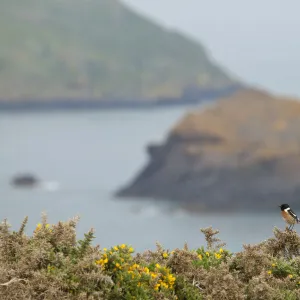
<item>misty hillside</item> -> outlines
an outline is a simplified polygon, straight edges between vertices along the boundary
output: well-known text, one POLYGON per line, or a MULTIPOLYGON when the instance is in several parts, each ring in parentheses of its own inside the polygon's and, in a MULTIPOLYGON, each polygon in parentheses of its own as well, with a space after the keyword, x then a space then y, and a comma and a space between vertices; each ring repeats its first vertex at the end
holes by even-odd
POLYGON ((221 68, 210 61, 202 45, 175 32, 168 31, 132 11, 116 0, 21 0, 0 1, 0 36, 1 40, 0 57, 0 99, 20 99, 79 98, 99 98, 112 97, 127 98, 134 97, 138 98, 173 97, 180 96, 184 87, 192 85, 206 88, 225 87, 233 82, 221 68))

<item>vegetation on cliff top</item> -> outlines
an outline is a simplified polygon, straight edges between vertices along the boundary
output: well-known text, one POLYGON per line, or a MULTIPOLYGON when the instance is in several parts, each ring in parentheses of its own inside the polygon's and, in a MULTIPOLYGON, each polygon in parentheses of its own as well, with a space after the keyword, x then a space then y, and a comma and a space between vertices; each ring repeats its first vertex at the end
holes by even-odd
POLYGON ((47 223, 47 219, 44 215, 42 222, 38 224, 32 236, 24 235, 27 217, 18 231, 11 231, 6 220, 0 224, 0 296, 2 300, 11 299, 48 299, 112 299, 170 299, 193 300, 201 299, 234 300, 240 299, 263 300, 293 300, 300 299, 300 238, 295 231, 274 229, 275 236, 257 245, 244 245, 243 251, 234 254, 227 250, 216 236, 217 232, 210 227, 201 230, 208 244, 193 250, 186 245, 181 249, 168 250, 157 244, 157 250, 134 254, 134 250, 131 246, 124 244, 117 245, 107 249, 91 245, 95 234, 91 229, 82 240, 77 241, 75 232, 78 218, 52 225, 47 223))
POLYGON ((57 98, 87 98, 116 97, 125 98, 168 97, 179 96, 184 88, 189 85, 201 87, 223 87, 233 83, 228 75, 209 59, 202 45, 182 35, 159 26, 134 12, 117 0, 93 0, 89 1, 75 0, 56 1, 50 0, 12 0, 0 2, 0 35, 1 39, 0 60, 0 98, 28 98, 32 99, 57 98))
POLYGON ((254 160, 275 158, 298 154, 300 149, 299 138, 300 140, 300 133, 298 129, 300 126, 300 103, 298 99, 277 97, 264 91, 257 90, 245 89, 219 101, 216 105, 205 110, 197 111, 187 114, 173 129, 170 134, 171 138, 176 136, 188 140, 190 136, 195 140, 187 143, 187 151, 194 155, 201 155, 207 151, 237 155, 243 153, 249 153, 249 157, 244 163, 250 163, 254 160), (216 142, 201 142, 201 137, 207 137, 216 142))

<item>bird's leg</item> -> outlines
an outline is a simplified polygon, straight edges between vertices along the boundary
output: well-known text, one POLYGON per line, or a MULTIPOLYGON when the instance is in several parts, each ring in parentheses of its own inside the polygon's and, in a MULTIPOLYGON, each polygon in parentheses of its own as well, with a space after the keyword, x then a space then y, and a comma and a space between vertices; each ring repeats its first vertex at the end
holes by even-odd
POLYGON ((292 223, 291 225, 290 223, 290 226, 288 228, 289 232, 291 229, 292 223))

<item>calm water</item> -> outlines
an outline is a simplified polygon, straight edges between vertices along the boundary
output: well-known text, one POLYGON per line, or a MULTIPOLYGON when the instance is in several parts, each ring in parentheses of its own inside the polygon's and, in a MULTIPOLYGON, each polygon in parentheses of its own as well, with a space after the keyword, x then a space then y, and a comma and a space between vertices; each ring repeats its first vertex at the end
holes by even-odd
POLYGON ((145 201, 114 199, 113 192, 136 174, 148 159, 144 147, 150 142, 163 140, 170 127, 184 115, 185 109, 171 109, 146 111, 82 112, 7 114, 0 114, 0 198, 1 204, 0 219, 8 218, 14 229, 20 224, 24 216, 29 215, 28 233, 32 232, 43 211, 47 212, 50 222, 66 220, 78 214, 81 218, 78 228, 80 238, 92 226, 96 231, 96 242, 105 248, 119 243, 131 244, 138 250, 155 247, 155 242, 158 241, 167 248, 182 247, 186 241, 192 249, 204 243, 199 229, 210 225, 221 230, 220 237, 227 242, 228 248, 234 251, 241 249, 243 243, 258 242, 272 235, 273 226, 285 227, 277 211, 269 215, 239 214, 235 215, 221 214, 191 215, 178 209, 170 210, 166 203, 156 203, 150 200, 145 201), (60 186, 57 190, 50 191, 45 189, 27 190, 15 190, 9 184, 10 177, 19 172, 32 172, 44 180, 58 182, 60 186))

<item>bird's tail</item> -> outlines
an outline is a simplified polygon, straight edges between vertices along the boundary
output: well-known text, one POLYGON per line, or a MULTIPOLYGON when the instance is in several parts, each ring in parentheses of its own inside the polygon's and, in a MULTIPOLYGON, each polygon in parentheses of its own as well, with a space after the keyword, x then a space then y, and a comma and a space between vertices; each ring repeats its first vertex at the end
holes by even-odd
POLYGON ((297 216, 297 224, 299 224, 300 222, 300 220, 297 216))

